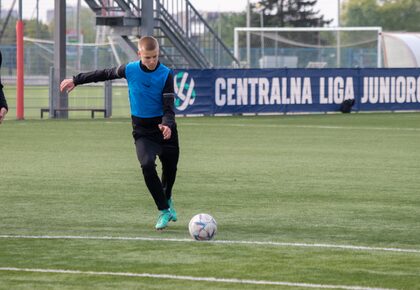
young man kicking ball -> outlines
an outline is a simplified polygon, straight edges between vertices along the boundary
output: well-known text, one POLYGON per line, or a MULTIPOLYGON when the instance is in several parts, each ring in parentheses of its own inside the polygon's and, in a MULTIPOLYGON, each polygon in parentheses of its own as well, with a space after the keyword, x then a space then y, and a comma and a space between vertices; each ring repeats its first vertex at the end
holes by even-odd
POLYGON ((172 195, 172 189, 175 181, 179 156, 179 144, 174 109, 174 96, 173 73, 169 68, 159 62, 159 45, 156 39, 150 36, 145 36, 138 40, 138 53, 140 60, 113 68, 78 74, 71 79, 66 79, 61 82, 60 90, 69 92, 79 85, 87 83, 123 78, 127 80, 134 140, 138 159, 140 163, 146 185, 152 196, 160 213, 155 228, 159 230, 164 229, 170 221, 177 221, 177 215, 173 206, 172 195), (162 175, 161 180, 157 174, 155 161, 158 155, 162 165, 162 175))

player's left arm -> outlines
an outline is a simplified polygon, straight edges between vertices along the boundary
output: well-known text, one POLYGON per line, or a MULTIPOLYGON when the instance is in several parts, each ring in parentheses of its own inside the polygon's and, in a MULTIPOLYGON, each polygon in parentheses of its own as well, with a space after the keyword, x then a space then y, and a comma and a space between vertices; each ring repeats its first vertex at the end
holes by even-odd
POLYGON ((159 126, 164 136, 164 139, 170 139, 171 135, 171 129, 175 124, 175 118, 174 103, 175 95, 173 81, 173 75, 171 71, 168 75, 163 91, 163 111, 162 124, 159 126))

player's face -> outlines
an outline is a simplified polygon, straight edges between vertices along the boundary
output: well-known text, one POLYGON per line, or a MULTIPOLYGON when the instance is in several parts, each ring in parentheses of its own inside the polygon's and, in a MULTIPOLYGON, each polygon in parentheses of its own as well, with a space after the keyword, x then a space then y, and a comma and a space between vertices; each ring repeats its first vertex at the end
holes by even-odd
POLYGON ((147 67, 150 70, 154 70, 156 67, 158 62, 159 50, 160 49, 156 49, 154 50, 140 50, 138 53, 140 57, 140 59, 143 65, 147 67))

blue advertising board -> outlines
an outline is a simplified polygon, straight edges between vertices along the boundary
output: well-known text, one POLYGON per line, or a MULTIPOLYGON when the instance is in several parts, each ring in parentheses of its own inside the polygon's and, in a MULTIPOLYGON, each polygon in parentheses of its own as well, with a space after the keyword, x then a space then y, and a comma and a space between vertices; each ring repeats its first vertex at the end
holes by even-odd
POLYGON ((204 115, 227 114, 265 113, 337 112, 345 99, 355 99, 354 111, 385 111, 408 110, 420 110, 420 68, 396 69, 285 69, 234 69, 174 70, 174 82, 177 98, 175 102, 177 114, 197 114, 204 115))

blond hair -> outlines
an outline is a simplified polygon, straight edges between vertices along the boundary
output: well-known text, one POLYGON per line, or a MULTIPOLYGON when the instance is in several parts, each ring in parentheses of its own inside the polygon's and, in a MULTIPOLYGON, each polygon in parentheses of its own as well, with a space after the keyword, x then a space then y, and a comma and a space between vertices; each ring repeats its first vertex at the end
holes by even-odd
POLYGON ((141 37, 138 41, 138 47, 139 51, 152 51, 159 48, 158 40, 151 36, 143 36, 145 37, 141 37))

